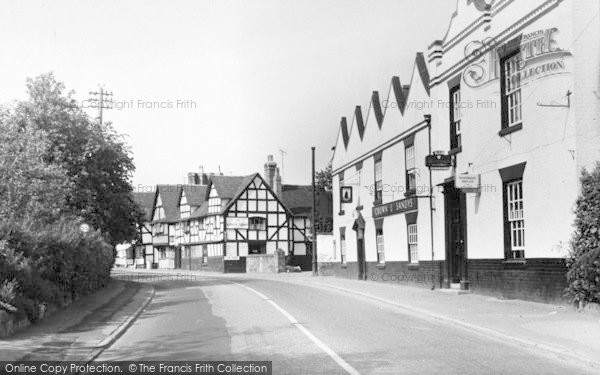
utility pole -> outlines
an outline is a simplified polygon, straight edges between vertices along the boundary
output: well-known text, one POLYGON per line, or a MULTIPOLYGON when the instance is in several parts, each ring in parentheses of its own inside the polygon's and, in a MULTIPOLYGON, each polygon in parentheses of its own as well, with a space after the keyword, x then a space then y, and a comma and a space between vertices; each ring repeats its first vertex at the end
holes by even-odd
POLYGON ((312 270, 313 276, 318 276, 318 268, 317 245, 316 222, 316 193, 315 170, 315 146, 311 147, 312 153, 312 183, 313 203, 312 218, 311 222, 312 226, 312 270))
POLYGON ((113 104, 113 100, 112 99, 113 93, 105 91, 103 87, 101 86, 98 91, 94 92, 88 92, 93 97, 89 101, 95 104, 98 109, 99 113, 99 121, 101 125, 103 122, 103 109, 111 109, 113 104))

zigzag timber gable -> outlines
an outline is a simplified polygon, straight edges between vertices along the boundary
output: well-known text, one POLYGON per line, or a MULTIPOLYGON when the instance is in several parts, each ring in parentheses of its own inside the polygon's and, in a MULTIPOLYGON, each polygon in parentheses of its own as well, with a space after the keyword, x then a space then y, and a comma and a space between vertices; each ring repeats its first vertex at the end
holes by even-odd
POLYGON ((346 117, 342 117, 340 123, 340 132, 334 150, 333 165, 343 165, 340 159, 353 160, 362 155, 366 155, 376 145, 384 143, 396 135, 422 121, 427 108, 423 108, 423 104, 429 101, 429 71, 423 53, 416 53, 410 85, 402 85, 398 76, 392 77, 388 91, 387 99, 379 102, 379 95, 377 91, 372 92, 369 108, 366 114, 363 114, 361 106, 355 106, 352 123, 349 129, 346 117), (376 122, 378 126, 371 126, 370 122, 376 122))

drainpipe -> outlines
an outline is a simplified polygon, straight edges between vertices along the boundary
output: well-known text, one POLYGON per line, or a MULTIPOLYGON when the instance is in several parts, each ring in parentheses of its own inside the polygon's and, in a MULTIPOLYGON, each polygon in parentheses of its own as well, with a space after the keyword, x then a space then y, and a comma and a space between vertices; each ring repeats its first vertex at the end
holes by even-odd
MULTIPOLYGON (((432 171, 430 166, 429 169, 429 196, 430 218, 430 230, 431 252, 432 270, 434 270, 434 246, 433 217, 433 194, 432 175, 432 171)), ((428 126, 428 139, 429 155, 433 154, 432 153, 431 130, 431 115, 424 115, 426 121, 428 126)), ((431 290, 435 290, 435 280, 432 276, 432 283, 431 290)))

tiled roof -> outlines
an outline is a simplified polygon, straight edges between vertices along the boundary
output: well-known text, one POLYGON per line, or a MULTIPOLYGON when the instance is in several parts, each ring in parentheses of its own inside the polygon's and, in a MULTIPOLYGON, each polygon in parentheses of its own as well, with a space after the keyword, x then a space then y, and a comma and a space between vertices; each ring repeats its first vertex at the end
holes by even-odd
POLYGON ((200 185, 183 185, 182 187, 186 197, 187 203, 191 206, 197 206, 195 207, 201 206, 206 199, 207 189, 208 191, 208 186, 200 185))
POLYGON ((312 185, 282 185, 282 196, 280 198, 285 206, 295 214, 301 214, 311 213, 313 205, 312 185))
POLYGON ((246 176, 212 176, 211 179, 212 183, 218 194, 221 199, 231 199, 235 197, 241 193, 257 174, 246 176))
POLYGON ((160 197, 165 214, 165 219, 160 220, 166 222, 176 222, 179 218, 179 210, 178 206, 182 188, 182 185, 157 185, 157 193, 160 197))
POLYGON ((133 192, 133 199, 136 204, 141 208, 144 215, 143 217, 144 221, 149 221, 151 218, 154 200, 155 192, 133 192))
POLYGON ((197 218, 206 216, 208 213, 208 202, 206 201, 199 207, 191 213, 190 218, 197 218))
MULTIPOLYGON (((285 206, 295 215, 311 215, 313 206, 312 185, 282 185, 282 196, 280 198, 285 206)), ((330 205, 331 197, 331 192, 317 192, 317 207, 321 216, 330 216, 330 214, 324 211, 329 211, 328 205, 330 205)))

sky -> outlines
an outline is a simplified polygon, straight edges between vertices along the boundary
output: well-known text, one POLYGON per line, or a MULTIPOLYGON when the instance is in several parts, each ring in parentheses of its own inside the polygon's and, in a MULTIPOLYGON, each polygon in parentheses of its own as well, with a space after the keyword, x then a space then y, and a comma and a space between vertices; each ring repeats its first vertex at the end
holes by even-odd
MULTIPOLYGON (((110 121, 130 146, 136 167, 132 180, 135 191, 149 190, 158 183, 184 184, 187 172, 198 171, 201 165, 206 172, 240 175, 262 172, 269 153, 281 167, 283 156, 283 182, 294 184, 310 184, 311 146, 316 146, 316 169, 324 168, 331 158, 342 115, 351 118, 355 105, 362 105, 365 112, 373 89, 386 94, 392 76, 398 75, 403 83, 409 83, 416 52, 424 51, 432 41, 443 37, 456 6, 456 0, 187 0, 29 1, 1 0, 0 5, 0 104, 26 98, 25 83, 27 78, 52 71, 81 104, 90 108, 89 93, 101 86, 113 94, 114 108, 104 112, 104 121, 110 121)), ((97 109, 87 108, 89 114, 97 117, 97 109)))

